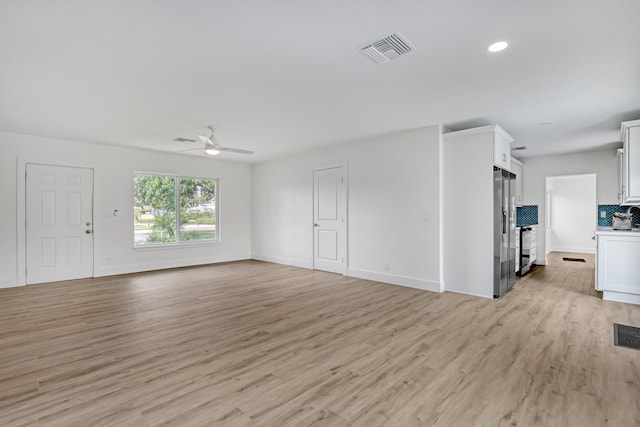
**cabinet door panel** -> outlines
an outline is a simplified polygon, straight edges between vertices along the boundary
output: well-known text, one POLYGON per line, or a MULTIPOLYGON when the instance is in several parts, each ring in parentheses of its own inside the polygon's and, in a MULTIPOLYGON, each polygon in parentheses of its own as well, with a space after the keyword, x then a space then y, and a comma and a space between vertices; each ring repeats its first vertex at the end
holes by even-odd
POLYGON ((637 279, 640 275, 640 265, 637 261, 640 257, 640 236, 636 236, 620 235, 621 236, 598 236, 597 259, 598 264, 597 269, 597 285, 600 290, 609 291, 622 292, 632 294, 640 294, 640 284, 637 279))
POLYGON ((494 163, 496 166, 506 170, 511 170, 510 153, 510 142, 497 132, 494 132, 494 163))
POLYGON ((640 126, 636 126, 628 128, 627 137, 625 141, 624 155, 627 168, 626 169, 626 189, 625 193, 627 202, 640 202, 640 126))
POLYGON ((523 167, 516 159, 512 158, 511 161, 511 170, 516 176, 515 201, 517 207, 521 207, 523 204, 523 171, 524 173, 523 167))

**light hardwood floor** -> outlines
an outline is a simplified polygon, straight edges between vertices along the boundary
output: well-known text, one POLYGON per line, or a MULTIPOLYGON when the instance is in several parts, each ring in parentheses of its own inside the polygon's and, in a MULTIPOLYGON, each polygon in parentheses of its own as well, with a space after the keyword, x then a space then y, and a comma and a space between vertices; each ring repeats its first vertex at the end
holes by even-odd
POLYGON ((593 256, 587 264, 562 262, 560 254, 552 254, 549 266, 535 268, 501 299, 491 300, 450 293, 439 294, 268 263, 250 261, 0 290, 0 426, 154 426, 158 425, 287 426, 544 426, 640 426, 640 352, 613 346, 612 322, 640 326, 640 306, 602 301, 593 288, 593 256))

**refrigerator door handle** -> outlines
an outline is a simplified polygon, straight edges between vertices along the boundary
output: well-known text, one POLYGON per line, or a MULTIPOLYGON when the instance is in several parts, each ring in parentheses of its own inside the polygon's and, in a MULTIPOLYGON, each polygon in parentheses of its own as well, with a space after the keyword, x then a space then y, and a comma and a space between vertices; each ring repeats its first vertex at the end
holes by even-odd
POLYGON ((503 208, 502 213, 502 234, 506 234, 507 232, 507 213, 503 208))

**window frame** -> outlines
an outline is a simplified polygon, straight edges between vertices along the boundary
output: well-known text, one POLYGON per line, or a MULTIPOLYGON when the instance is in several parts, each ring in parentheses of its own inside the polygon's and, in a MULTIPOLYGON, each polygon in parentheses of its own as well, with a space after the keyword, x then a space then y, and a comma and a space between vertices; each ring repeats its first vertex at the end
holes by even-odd
POLYGON ((138 250, 183 247, 188 247, 202 245, 210 245, 220 243, 219 212, 219 178, 202 177, 167 173, 138 171, 134 171, 133 180, 133 186, 132 203, 134 211, 136 204, 136 185, 135 181, 136 177, 142 175, 147 176, 168 177, 174 179, 175 215, 175 224, 176 242, 165 242, 136 244, 135 237, 135 223, 133 227, 133 249, 138 250), (180 179, 190 179, 208 181, 214 182, 214 212, 215 238, 210 239, 184 240, 180 239, 181 232, 180 227, 180 206, 181 202, 180 179))

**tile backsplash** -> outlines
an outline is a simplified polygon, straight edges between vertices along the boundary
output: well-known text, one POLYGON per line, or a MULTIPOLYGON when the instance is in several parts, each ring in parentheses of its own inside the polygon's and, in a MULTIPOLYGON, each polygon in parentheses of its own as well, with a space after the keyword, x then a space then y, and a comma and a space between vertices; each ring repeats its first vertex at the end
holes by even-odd
MULTIPOLYGON (((601 227, 603 226, 608 227, 612 226, 612 215, 615 211, 615 213, 626 213, 628 208, 626 207, 622 207, 618 205, 598 205, 597 217, 598 219, 598 226, 601 227), (601 218, 601 212, 606 212, 605 218, 601 218)), ((634 223, 636 222, 634 219, 634 223)))
MULTIPOLYGON (((526 205, 517 208, 516 215, 516 224, 518 227, 538 224, 538 205, 526 205)), ((598 227, 610 227, 612 224, 612 215, 614 212, 619 213, 626 213, 628 208, 629 207, 622 207, 618 205, 598 205, 597 209, 598 227), (605 212, 605 218, 601 218, 601 212, 605 212)), ((634 224, 640 223, 640 216, 637 209, 633 212, 634 216, 634 224)))
POLYGON ((525 205, 516 209, 516 224, 518 227, 538 224, 538 205, 525 205))

